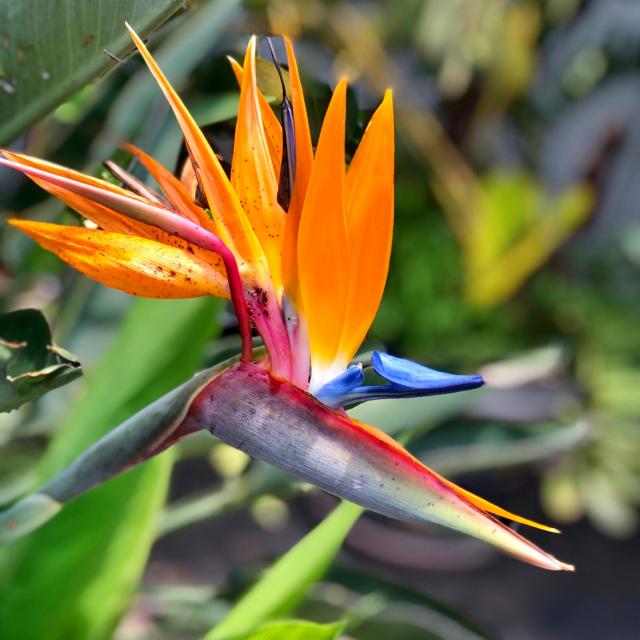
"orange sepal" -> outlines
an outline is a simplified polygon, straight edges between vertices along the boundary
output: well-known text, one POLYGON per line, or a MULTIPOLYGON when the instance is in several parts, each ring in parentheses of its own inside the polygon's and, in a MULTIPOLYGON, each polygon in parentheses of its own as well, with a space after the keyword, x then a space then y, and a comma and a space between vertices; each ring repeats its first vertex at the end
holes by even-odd
POLYGON ((231 182, 267 258, 272 281, 277 292, 281 286, 281 256, 284 228, 284 212, 277 201, 278 183, 270 155, 258 99, 256 80, 255 51, 256 38, 252 37, 247 48, 244 64, 239 106, 235 136, 231 175, 231 182))
MULTIPOLYGON (((278 180, 282 159, 282 128, 278 119, 262 92, 258 90, 257 92, 259 105, 270 155, 276 177, 278 180)), ((240 87, 242 87, 243 77, 244 72, 242 67, 235 59, 228 57, 229 62, 240 87)))
MULTIPOLYGON (((100 227, 108 231, 145 236, 144 229, 147 225, 127 217, 109 208, 70 191, 60 186, 34 176, 29 176, 33 181, 46 191, 100 227)), ((23 154, 2 150, 2 155, 8 159, 28 167, 32 167, 59 176, 101 189, 105 191, 129 197, 139 198, 136 195, 114 184, 70 169, 59 165, 23 154)))
POLYGON ((337 352, 344 316, 348 283, 347 279, 349 259, 345 215, 345 146, 346 81, 341 79, 335 90, 324 120, 321 132, 300 222, 297 247, 300 289, 308 331, 313 372, 312 387, 325 381, 337 352))
POLYGON ((481 510, 525 525, 552 533, 561 533, 558 529, 523 517, 508 511, 468 491, 449 481, 442 478, 443 481, 448 483, 455 492, 481 510))
POLYGON ((191 161, 188 157, 183 164, 180 173, 180 181, 191 197, 195 200, 198 187, 198 181, 191 161))
POLYGON ((289 208, 286 219, 282 266, 284 286, 289 296, 298 307, 303 306, 299 294, 297 245, 300 220, 314 160, 313 150, 303 90, 292 44, 288 37, 283 36, 286 48, 291 90, 291 98, 294 120, 295 132, 296 168, 293 191, 289 208))
POLYGON ((212 220, 203 209, 195 204, 191 195, 182 182, 160 163, 140 149, 131 144, 124 144, 123 149, 135 156, 138 161, 143 165, 154 179, 172 205, 175 211, 206 229, 213 230, 212 220))
POLYGON ((265 271, 264 256, 255 234, 221 165, 202 132, 180 98, 166 78, 142 41, 132 28, 126 25, 134 42, 169 103, 185 138, 186 145, 213 215, 216 233, 226 245, 258 271, 265 271))
POLYGON ((221 257, 216 253, 204 249, 160 228, 131 218, 116 211, 107 204, 108 197, 101 203, 69 187, 63 186, 54 179, 58 177, 76 184, 98 190, 93 195, 94 199, 96 193, 106 196, 110 194, 129 199, 133 204, 137 202, 152 206, 156 205, 135 194, 113 184, 43 160, 20 154, 4 151, 3 155, 9 160, 19 164, 13 168, 27 167, 25 173, 38 185, 105 231, 145 238, 185 250, 211 265, 224 279, 226 275, 221 257), (44 172, 37 176, 28 172, 29 168, 44 172))
POLYGON ((347 365, 361 344, 376 314, 385 286, 391 250, 394 206, 394 133, 392 95, 387 91, 381 104, 372 117, 348 170, 346 181, 346 216, 350 258, 348 275, 349 287, 346 309, 336 364, 342 367, 347 365))
POLYGON ((184 249, 166 245, 151 240, 105 231, 12 219, 8 222, 34 239, 44 248, 54 253, 77 270, 105 285, 137 296, 153 298, 188 298, 208 295, 229 298, 226 277, 204 260, 184 249))

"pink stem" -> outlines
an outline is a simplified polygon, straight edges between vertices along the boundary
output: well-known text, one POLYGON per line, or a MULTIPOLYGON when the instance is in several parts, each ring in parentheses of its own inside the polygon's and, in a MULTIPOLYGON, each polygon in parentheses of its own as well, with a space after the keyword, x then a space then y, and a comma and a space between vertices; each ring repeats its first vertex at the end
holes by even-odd
POLYGON ((241 361, 246 362, 251 362, 252 358, 252 348, 251 325, 247 307, 244 301, 242 282, 236 260, 232 253, 224 243, 215 235, 211 234, 212 238, 216 239, 221 246, 217 249, 211 249, 220 255, 224 263, 227 274, 232 303, 237 317, 241 339, 241 361))
POLYGON ((157 227, 202 248, 220 254, 226 269, 231 299, 237 316, 242 343, 241 361, 250 362, 252 358, 252 347, 250 318, 244 299, 242 282, 237 263, 233 254, 219 237, 191 221, 159 205, 77 181, 0 157, 0 164, 13 168, 33 177, 56 185, 101 204, 135 220, 157 227))
POLYGON ((271 362, 271 370, 273 374, 281 378, 290 379, 292 372, 292 357, 288 337, 282 316, 282 311, 273 288, 271 287, 267 290, 260 290, 261 295, 248 296, 248 304, 252 311, 253 322, 263 339, 268 351, 271 362))

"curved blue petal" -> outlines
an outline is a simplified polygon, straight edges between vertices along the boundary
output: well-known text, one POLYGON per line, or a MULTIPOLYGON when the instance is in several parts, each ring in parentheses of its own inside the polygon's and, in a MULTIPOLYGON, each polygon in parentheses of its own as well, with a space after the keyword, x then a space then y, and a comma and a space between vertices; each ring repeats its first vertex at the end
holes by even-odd
POLYGON ((326 384, 316 393, 316 397, 326 405, 337 408, 371 400, 389 398, 404 398, 447 394, 476 388, 485 383, 480 375, 456 375, 432 369, 418 363, 379 352, 373 352, 371 363, 376 373, 391 384, 385 384, 362 386, 364 378, 362 365, 352 365, 343 373, 326 384))
POLYGON ((480 375, 456 375, 432 369, 418 363, 379 352, 374 352, 371 359, 371 363, 376 372, 391 383, 398 390, 432 390, 442 393, 466 390, 480 387, 484 382, 480 375))
POLYGON ((321 387, 315 395, 323 403, 334 408, 338 408, 344 404, 344 398, 348 396, 353 390, 361 385, 364 379, 363 369, 360 363, 355 365, 351 365, 341 374, 321 387))

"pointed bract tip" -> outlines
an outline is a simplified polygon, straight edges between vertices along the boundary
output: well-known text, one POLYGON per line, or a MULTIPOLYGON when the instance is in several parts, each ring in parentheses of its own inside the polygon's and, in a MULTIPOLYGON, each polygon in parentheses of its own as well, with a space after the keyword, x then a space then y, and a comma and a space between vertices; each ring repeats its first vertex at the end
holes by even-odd
POLYGON ((18 218, 10 218, 6 220, 7 224, 13 227, 23 230, 23 227, 28 226, 28 222, 18 218))
POLYGON ((284 34, 275 34, 280 36, 283 40, 286 46, 292 49, 293 45, 291 37, 283 33, 284 34))
POLYGON ((248 41, 246 49, 245 56, 249 56, 254 57, 258 54, 256 54, 258 44, 258 40, 256 34, 251 35, 248 41))
POLYGON ((545 552, 537 550, 541 552, 535 557, 524 558, 517 555, 514 557, 520 557, 518 558, 527 560, 533 565, 546 570, 557 572, 575 572, 575 567, 574 565, 562 562, 553 556, 545 552))
POLYGON ((129 23, 125 21, 125 25, 135 44, 137 48, 141 50, 146 48, 143 41, 137 33, 129 23))

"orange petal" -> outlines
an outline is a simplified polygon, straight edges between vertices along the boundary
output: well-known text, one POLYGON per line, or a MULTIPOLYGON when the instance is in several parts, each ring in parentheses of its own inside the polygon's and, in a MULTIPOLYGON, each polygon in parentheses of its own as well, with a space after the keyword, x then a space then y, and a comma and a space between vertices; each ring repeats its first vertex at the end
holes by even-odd
MULTIPOLYGON (((262 92, 257 90, 259 106, 270 155, 276 178, 279 179, 280 170, 282 159, 282 128, 278 119, 262 92)), ((243 77, 243 68, 235 59, 228 57, 231 66, 240 87, 242 87, 243 77)))
POLYGON ((375 316, 384 290, 390 257, 393 226, 394 196, 394 133, 392 95, 388 90, 382 103, 372 117, 347 173, 346 189, 347 229, 350 253, 350 262, 348 275, 349 291, 337 362, 342 367, 347 365, 361 344, 375 316))
POLYGON ((176 212, 180 214, 206 229, 213 230, 212 220, 203 209, 195 204, 189 192, 182 182, 161 164, 144 152, 131 144, 124 144, 123 148, 136 157, 154 179, 170 202, 176 212))
POLYGON ((192 198, 195 200, 198 187, 197 178, 191 161, 188 157, 184 162, 180 174, 180 181, 192 198))
POLYGON ((542 530, 553 533, 560 533, 558 529, 523 517, 508 511, 458 486, 448 481, 443 478, 443 481, 447 482, 455 492, 481 510, 510 520, 516 522, 542 530))
MULTIPOLYGON (((49 193, 105 230, 121 233, 145 236, 143 229, 146 225, 126 217, 104 206, 47 181, 33 176, 28 176, 38 185, 49 193)), ((3 150, 2 155, 9 159, 26 166, 38 169, 110 192, 130 197, 138 197, 128 191, 111 183, 67 168, 59 165, 22 154, 3 150)))
POLYGON ((186 250, 162 244, 151 240, 105 231, 12 219, 8 222, 34 239, 44 248, 52 252, 79 271, 105 285, 133 295, 154 298, 189 298, 207 295, 229 298, 226 277, 208 263, 186 250))
POLYGON ((185 106, 160 69, 135 31, 127 24, 128 29, 133 40, 168 101, 173 111, 184 136, 189 153, 213 215, 217 234, 225 244, 239 256, 260 271, 265 270, 264 256, 254 232, 221 165, 207 141, 185 106))
POLYGON ((291 99, 293 111, 295 132, 296 162, 296 169, 293 192, 286 219, 282 269, 285 289, 294 303, 300 306, 301 302, 298 289, 298 268, 297 247, 300 219, 310 179, 313 162, 313 151, 304 95, 292 43, 287 37, 283 37, 286 47, 291 89, 291 99))
POLYGON ((243 209, 250 221, 268 261, 271 277, 277 292, 280 288, 281 254, 284 230, 285 214, 277 201, 278 184, 269 152, 268 146, 259 105, 256 81, 255 52, 256 38, 252 37, 247 48, 245 59, 234 145, 231 175, 231 182, 239 199, 243 209))
MULTIPOLYGON (((153 240, 183 249, 207 262, 225 277, 225 272, 222 259, 218 254, 195 245, 172 233, 122 214, 112 208, 129 209, 138 204, 153 209, 158 205, 108 182, 94 178, 60 166, 27 156, 7 152, 3 152, 7 160, 17 163, 13 168, 20 169, 40 186, 104 230, 153 240), (33 168, 39 175, 34 175, 33 168)), ((163 211, 165 207, 159 207, 158 211, 163 211)))
POLYGON ((331 376, 330 368, 337 353, 344 316, 348 284, 347 278, 349 261, 345 215, 345 131, 346 81, 342 80, 336 87, 324 120, 302 213, 297 244, 300 289, 308 331, 312 364, 311 391, 331 376))
POLYGON ((2 149, 1 154, 6 158, 22 164, 40 169, 58 175, 111 192, 129 196, 141 197, 111 182, 87 175, 63 166, 24 154, 2 149))

